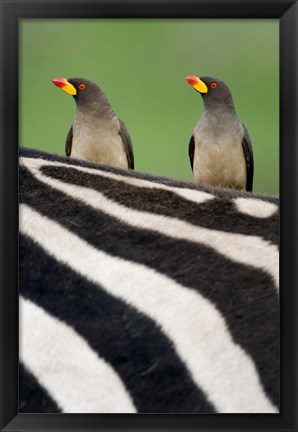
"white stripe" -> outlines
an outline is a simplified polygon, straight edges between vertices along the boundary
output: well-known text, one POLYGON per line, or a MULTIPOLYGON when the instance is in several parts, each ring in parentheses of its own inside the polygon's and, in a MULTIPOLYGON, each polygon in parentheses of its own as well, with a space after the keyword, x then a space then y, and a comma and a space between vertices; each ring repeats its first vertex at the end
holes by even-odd
POLYGON ((90 174, 109 178, 129 184, 137 187, 155 189, 166 190, 174 193, 182 197, 187 200, 200 204, 210 200, 214 199, 214 196, 206 192, 188 188, 183 188, 171 186, 143 179, 116 174, 95 169, 57 162, 47 161, 41 159, 27 158, 21 157, 19 162, 33 170, 37 170, 44 166, 53 166, 71 168, 90 174))
POLYGON ((178 353, 190 370, 194 380, 202 389, 219 412, 228 413, 271 413, 277 411, 264 393, 253 362, 240 346, 234 344, 227 328, 224 320, 214 305, 198 293, 179 284, 145 266, 108 255, 96 249, 59 225, 26 206, 20 205, 20 230, 30 237, 58 260, 68 265, 73 269, 90 280, 101 285, 109 292, 132 305, 156 321, 174 344, 178 353))
MULTIPOLYGON (((279 287, 279 252, 277 246, 272 244, 267 241, 256 236, 250 236, 234 233, 229 233, 197 226, 178 219, 152 213, 134 210, 117 203, 105 197, 105 195, 95 190, 63 182, 46 176, 36 169, 32 169, 31 166, 27 166, 36 177, 41 181, 54 188, 80 200, 90 206, 96 209, 104 212, 134 227, 156 231, 162 234, 178 239, 201 243, 235 262, 252 266, 256 268, 264 270, 272 276, 277 288, 279 287)), ((214 216, 210 213, 210 217, 214 216)))
POLYGON ((26 367, 36 378, 65 413, 134 413, 136 410, 128 393, 125 389, 121 380, 112 368, 92 350, 82 337, 66 324, 48 314, 41 308, 30 301, 20 297, 20 358, 26 367))
POLYGON ((269 218, 278 211, 278 207, 276 204, 260 200, 261 199, 245 198, 242 197, 234 199, 238 211, 242 213, 247 214, 254 217, 261 218, 269 218))

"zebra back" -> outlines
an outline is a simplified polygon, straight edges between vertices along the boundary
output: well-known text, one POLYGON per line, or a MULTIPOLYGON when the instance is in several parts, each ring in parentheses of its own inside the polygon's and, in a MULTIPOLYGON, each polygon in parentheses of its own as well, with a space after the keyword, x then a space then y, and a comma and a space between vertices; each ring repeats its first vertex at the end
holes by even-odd
POLYGON ((219 188, 201 187, 190 183, 97 165, 36 151, 21 149, 20 157, 20 412, 53 412, 228 413, 277 413, 279 402, 279 358, 278 251, 279 215, 277 198, 219 188))

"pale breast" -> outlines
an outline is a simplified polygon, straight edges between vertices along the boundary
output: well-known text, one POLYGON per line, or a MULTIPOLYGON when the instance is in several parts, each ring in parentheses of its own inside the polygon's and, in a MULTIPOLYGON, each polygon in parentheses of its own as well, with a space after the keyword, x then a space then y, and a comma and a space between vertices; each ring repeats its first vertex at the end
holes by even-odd
POLYGON ((243 128, 240 123, 232 120, 227 124, 223 124, 219 128, 217 124, 213 127, 203 122, 203 124, 199 122, 194 131, 195 141, 195 151, 193 169, 195 181, 209 185, 241 189, 246 189, 246 164, 242 146, 243 128))
POLYGON ((77 158, 89 161, 95 163, 100 163, 121 168, 128 168, 127 158, 121 137, 117 131, 108 126, 104 127, 91 127, 87 124, 80 124, 78 127, 75 123, 73 126, 73 138, 71 156, 77 158))

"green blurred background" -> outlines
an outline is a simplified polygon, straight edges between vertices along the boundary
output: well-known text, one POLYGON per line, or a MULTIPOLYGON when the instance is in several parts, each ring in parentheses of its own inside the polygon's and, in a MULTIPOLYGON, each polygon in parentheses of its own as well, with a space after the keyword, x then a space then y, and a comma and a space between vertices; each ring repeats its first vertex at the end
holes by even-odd
POLYGON ((108 97, 115 112, 126 124, 132 139, 137 170, 180 179, 192 180, 192 175, 188 155, 188 145, 193 127, 203 112, 203 100, 184 79, 185 75, 212 76, 223 80, 230 86, 238 115, 249 131, 253 144, 255 163, 254 191, 275 194, 279 193, 279 102, 278 98, 279 40, 278 20, 201 20, 197 19, 165 20, 154 19, 120 20, 111 19, 67 20, 37 20, 21 19, 20 27, 20 145, 55 153, 64 154, 65 139, 75 114, 75 103, 72 97, 53 85, 50 80, 55 77, 84 77, 97 82, 103 89, 108 97))

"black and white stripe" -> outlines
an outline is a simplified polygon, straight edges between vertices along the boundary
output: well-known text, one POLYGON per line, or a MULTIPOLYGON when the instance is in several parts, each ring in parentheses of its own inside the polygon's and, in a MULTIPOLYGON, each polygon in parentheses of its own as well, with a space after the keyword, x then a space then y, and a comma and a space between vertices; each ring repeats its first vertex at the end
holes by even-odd
POLYGON ((278 244, 279 218, 277 198, 213 188, 204 188, 188 183, 120 170, 29 150, 21 150, 20 165, 20 350, 20 412, 58 412, 247 413, 278 413, 279 397, 279 365, 278 244))

